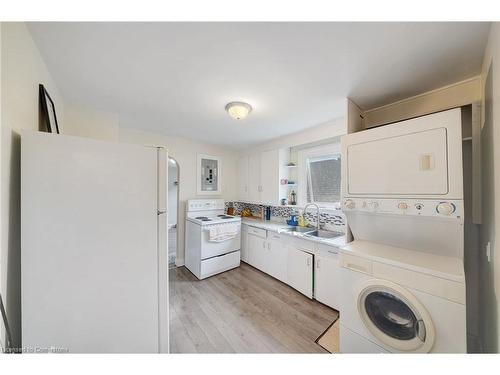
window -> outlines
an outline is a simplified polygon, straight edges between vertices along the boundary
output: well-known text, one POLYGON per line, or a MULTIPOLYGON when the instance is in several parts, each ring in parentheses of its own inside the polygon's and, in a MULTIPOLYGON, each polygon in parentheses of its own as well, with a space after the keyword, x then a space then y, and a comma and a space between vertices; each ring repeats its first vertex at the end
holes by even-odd
POLYGON ((324 207, 337 206, 340 200, 341 178, 341 160, 339 147, 338 143, 325 146, 311 148, 299 151, 298 155, 299 159, 299 203, 303 205, 307 203, 316 203, 324 207))

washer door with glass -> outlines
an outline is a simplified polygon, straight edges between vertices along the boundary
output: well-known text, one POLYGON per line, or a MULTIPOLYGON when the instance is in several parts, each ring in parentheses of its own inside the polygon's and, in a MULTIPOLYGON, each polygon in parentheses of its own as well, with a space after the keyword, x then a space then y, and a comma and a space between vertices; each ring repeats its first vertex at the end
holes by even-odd
POLYGON ((358 311, 367 329, 380 341, 394 351, 405 352, 429 352, 434 344, 435 332, 431 317, 423 305, 409 291, 398 285, 384 280, 370 280, 362 286, 358 299, 358 311))

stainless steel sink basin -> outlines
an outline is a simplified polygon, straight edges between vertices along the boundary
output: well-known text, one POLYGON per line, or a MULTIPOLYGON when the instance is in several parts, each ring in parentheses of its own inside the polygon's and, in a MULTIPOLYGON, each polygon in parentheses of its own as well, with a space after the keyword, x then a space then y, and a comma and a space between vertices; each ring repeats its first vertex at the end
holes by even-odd
POLYGON ((289 232, 306 233, 310 232, 315 231, 315 228, 311 227, 306 227, 294 226, 296 227, 286 228, 285 231, 289 232))
POLYGON ((343 235, 343 233, 330 231, 322 230, 314 230, 303 234, 306 236, 310 236, 314 237, 323 238, 329 239, 339 237, 343 235))

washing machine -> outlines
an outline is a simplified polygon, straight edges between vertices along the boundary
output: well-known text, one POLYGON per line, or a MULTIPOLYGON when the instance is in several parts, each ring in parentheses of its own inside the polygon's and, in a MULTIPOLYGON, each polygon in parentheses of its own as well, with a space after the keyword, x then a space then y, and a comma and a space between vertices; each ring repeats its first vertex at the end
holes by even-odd
POLYGON ((343 353, 466 353, 466 329, 465 280, 461 258, 442 256, 364 241, 354 241, 340 249, 341 276, 343 291, 341 295, 340 348, 343 353))
POLYGON ((342 208, 347 218, 349 243, 340 252, 342 290, 340 302, 340 351, 344 353, 466 353, 466 295, 463 259, 464 245, 464 217, 461 120, 461 112, 459 108, 347 135, 342 138, 342 208))

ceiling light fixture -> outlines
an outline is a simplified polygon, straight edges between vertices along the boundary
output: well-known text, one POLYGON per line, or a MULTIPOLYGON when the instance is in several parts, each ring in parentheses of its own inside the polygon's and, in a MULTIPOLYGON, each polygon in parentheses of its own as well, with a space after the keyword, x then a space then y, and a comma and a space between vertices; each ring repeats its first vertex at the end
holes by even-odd
POLYGON ((252 111, 252 107, 247 103, 242 102, 238 102, 234 101, 236 102, 231 102, 226 105, 225 109, 230 116, 234 119, 239 120, 244 118, 252 111))

